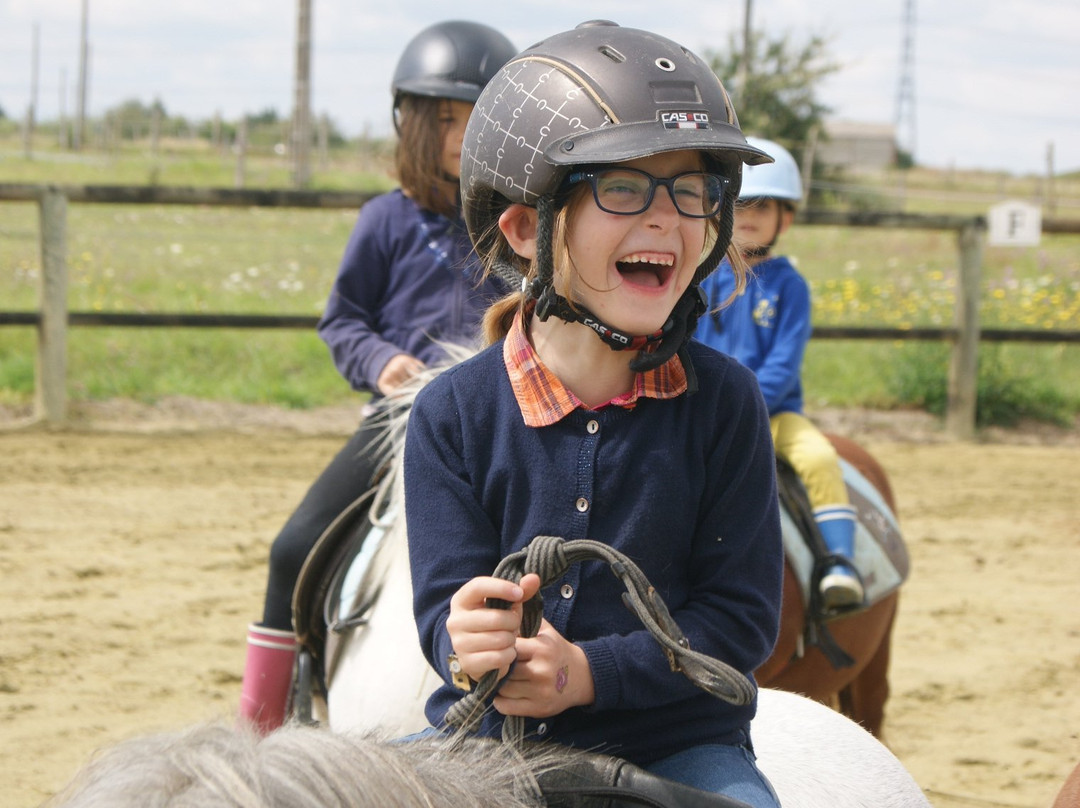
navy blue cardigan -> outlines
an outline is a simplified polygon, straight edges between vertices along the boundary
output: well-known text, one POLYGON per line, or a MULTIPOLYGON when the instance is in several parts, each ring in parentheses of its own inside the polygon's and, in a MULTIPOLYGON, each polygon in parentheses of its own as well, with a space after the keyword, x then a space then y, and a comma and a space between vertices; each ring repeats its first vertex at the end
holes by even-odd
MULTIPOLYGON (((446 660, 452 649, 445 627, 451 595, 469 578, 491 574, 500 560, 540 534, 605 542, 633 558, 660 593, 695 650, 716 656, 748 675, 768 657, 777 636, 783 559, 768 414, 752 373, 729 358, 695 342, 688 346, 699 378, 700 391, 666 400, 644 399, 632 411, 612 406, 596 411, 577 410, 556 424, 539 428, 526 427, 507 378, 500 343, 435 378, 417 397, 409 422, 405 451, 406 509, 415 612, 423 654, 447 682, 427 702, 427 719, 439 727, 449 706, 463 694, 451 685, 446 660)), ((563 579, 543 590, 545 619, 584 650, 594 678, 595 704, 525 724, 535 738, 617 754, 641 765, 698 744, 742 742, 756 706, 733 707, 698 689, 681 674, 672 672, 661 648, 620 600, 621 584, 601 561, 574 565, 563 579)), ((493 711, 484 719, 483 734, 498 735, 502 717, 493 711)))

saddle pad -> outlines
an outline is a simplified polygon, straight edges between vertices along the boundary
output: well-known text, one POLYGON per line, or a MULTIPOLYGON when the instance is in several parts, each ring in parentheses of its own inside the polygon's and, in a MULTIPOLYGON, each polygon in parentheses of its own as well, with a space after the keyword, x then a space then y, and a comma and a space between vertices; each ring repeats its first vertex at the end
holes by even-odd
MULTIPOLYGON (((872 605, 897 589, 908 576, 910 567, 909 557, 895 516, 880 494, 858 470, 844 459, 839 460, 851 503, 856 511, 855 553, 853 561, 862 578, 866 593, 867 605, 872 605)), ((799 582, 805 606, 809 608, 809 583, 814 562, 811 551, 785 507, 781 505, 781 523, 785 552, 799 582)))

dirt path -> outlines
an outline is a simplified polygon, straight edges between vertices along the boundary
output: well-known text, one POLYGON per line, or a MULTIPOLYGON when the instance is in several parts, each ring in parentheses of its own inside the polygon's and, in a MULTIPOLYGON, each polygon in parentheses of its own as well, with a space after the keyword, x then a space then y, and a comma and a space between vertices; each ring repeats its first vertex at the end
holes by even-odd
MULTIPOLYGON (((151 412, 117 403, 93 411, 79 430, 55 433, 8 424, 0 434, 0 573, 4 607, 0 620, 0 756, 7 770, 0 806, 34 806, 63 784, 94 749, 130 735, 233 714, 238 696, 245 625, 260 609, 268 543, 316 473, 340 446, 356 415, 345 409, 297 416, 266 410, 216 411, 211 405, 176 402, 151 412)), ((892 668, 893 696, 888 709, 889 742, 938 808, 972 806, 1046 807, 1080 754, 1080 494, 1075 465, 1080 456, 1078 435, 1044 431, 999 435, 989 444, 947 442, 925 419, 913 414, 823 413, 825 425, 859 438, 877 455, 892 476, 915 568, 902 600, 892 668)))

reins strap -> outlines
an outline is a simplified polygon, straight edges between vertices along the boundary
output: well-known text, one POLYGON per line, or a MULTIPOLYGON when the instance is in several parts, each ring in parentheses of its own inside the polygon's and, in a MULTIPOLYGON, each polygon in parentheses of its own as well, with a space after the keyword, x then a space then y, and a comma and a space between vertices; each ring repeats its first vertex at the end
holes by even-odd
POLYGON ((746 803, 725 795, 700 790, 654 774, 622 759, 596 753, 578 752, 556 767, 542 768, 536 772, 536 780, 547 808, 673 808, 749 808, 746 803))
MULTIPOLYGON (((683 350, 693 335, 698 320, 708 307, 707 297, 700 286, 694 285, 686 291, 676 304, 663 330, 663 337, 656 349, 648 353, 641 353, 630 362, 630 369, 636 372, 642 372, 660 367, 676 354, 682 352, 683 365, 690 365, 689 359, 683 350)), ((689 389, 696 392, 696 373, 689 389)))
MULTIPOLYGON (((525 573, 539 574, 542 588, 560 578, 571 564, 589 560, 604 560, 627 589, 622 596, 624 602, 638 617, 666 654, 673 671, 680 671, 699 687, 722 700, 738 705, 749 704, 756 694, 756 687, 752 681, 723 661, 693 650, 664 603, 638 566, 626 556, 606 544, 590 540, 567 540, 550 536, 537 536, 522 550, 504 557, 493 575, 517 583, 525 573)), ((492 670, 485 674, 475 688, 450 708, 445 719, 448 725, 467 731, 475 730, 482 719, 488 700, 498 685, 498 671, 492 670)), ((539 593, 523 604, 521 631, 522 637, 535 637, 539 629, 543 613, 542 598, 539 593)), ((503 740, 519 748, 523 742, 524 718, 509 715, 503 722, 503 740)), ((489 599, 489 606, 496 608, 510 608, 507 601, 489 599)))

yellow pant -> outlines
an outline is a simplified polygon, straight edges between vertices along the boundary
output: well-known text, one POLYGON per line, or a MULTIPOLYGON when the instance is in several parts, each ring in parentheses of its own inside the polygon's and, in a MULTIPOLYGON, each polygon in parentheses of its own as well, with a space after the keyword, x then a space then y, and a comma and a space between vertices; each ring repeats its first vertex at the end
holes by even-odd
POLYGON ((828 440, 809 419, 799 413, 783 412, 771 417, 771 430, 776 454, 792 466, 804 483, 811 504, 815 511, 824 507, 849 504, 849 500, 839 464, 836 450, 828 440))

